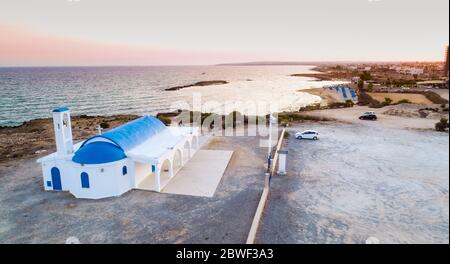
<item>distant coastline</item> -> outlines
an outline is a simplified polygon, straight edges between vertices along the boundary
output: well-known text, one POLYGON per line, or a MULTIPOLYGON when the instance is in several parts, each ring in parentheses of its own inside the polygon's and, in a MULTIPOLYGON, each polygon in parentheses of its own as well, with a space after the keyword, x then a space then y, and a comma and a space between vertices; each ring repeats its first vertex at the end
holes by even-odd
POLYGON ((407 62, 416 62, 414 61, 255 61, 253 62, 244 62, 224 63, 214 65, 216 66, 297 66, 314 66, 335 65, 361 64, 373 65, 380 64, 397 64, 407 62))
POLYGON ((259 61, 257 62, 247 62, 227 63, 217 64, 214 66, 315 66, 328 64, 329 63, 321 62, 302 62, 290 61, 292 62, 286 61, 259 61))

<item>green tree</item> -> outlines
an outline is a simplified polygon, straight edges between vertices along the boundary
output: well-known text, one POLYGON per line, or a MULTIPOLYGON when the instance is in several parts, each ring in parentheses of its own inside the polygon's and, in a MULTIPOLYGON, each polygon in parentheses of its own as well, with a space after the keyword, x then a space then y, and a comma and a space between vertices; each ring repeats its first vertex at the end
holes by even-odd
POLYGON ((360 76, 360 78, 364 81, 372 80, 372 78, 371 74, 367 71, 363 71, 363 72, 360 76))
POLYGON ((385 81, 386 86, 390 87, 392 84, 391 80, 388 78, 386 82, 385 81))
POLYGON ((354 102, 352 100, 348 99, 345 101, 345 106, 348 107, 353 107, 354 106, 354 102))
POLYGON ((368 86, 368 92, 373 92, 374 85, 372 84, 374 83, 369 83, 368 86))
POLYGON ((364 82, 361 78, 358 82, 358 87, 361 91, 364 87, 364 82))
POLYGON ((393 102, 391 98, 385 97, 384 100, 383 105, 389 105, 393 102))
POLYGON ((444 132, 449 128, 449 124, 448 119, 444 118, 440 118, 442 119, 437 123, 436 123, 435 127, 436 131, 443 132, 444 132))

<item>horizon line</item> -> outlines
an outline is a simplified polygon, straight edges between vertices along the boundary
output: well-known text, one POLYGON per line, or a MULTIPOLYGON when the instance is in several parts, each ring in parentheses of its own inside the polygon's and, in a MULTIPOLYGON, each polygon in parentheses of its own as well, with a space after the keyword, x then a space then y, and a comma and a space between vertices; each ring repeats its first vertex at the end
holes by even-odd
POLYGON ((147 64, 143 65, 137 64, 112 64, 106 65, 102 64, 88 65, 23 65, 0 65, 0 68, 52 68, 75 67, 86 67, 84 68, 93 67, 175 67, 198 66, 296 66, 294 65, 305 66, 319 64, 351 64, 358 63, 371 64, 388 63, 386 64, 395 63, 443 63, 446 61, 440 60, 360 60, 362 61, 354 60, 332 60, 328 61, 258 61, 236 62, 227 63, 205 64, 147 64))

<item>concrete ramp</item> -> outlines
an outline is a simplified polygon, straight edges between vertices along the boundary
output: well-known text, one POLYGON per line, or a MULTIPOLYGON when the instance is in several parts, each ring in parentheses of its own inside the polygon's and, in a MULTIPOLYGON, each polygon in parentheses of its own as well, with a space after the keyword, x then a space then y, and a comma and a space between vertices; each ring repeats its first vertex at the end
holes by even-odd
POLYGON ((216 189, 219 184, 234 151, 214 150, 206 150, 200 149, 163 189, 162 192, 166 193, 186 195, 208 197, 213 197, 216 189))

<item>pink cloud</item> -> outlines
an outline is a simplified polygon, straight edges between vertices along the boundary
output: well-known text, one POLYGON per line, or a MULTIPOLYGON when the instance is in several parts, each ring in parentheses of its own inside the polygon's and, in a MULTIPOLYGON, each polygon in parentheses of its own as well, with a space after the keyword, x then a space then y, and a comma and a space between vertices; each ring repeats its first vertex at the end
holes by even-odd
POLYGON ((88 40, 79 39, 33 31, 23 27, 7 25, 0 25, 0 61, 0 65, 71 65, 163 65, 186 64, 210 64, 224 62, 239 61, 243 59, 242 54, 227 52, 222 52, 218 53, 181 50, 173 50, 160 48, 137 46, 114 43, 105 43, 88 40))

